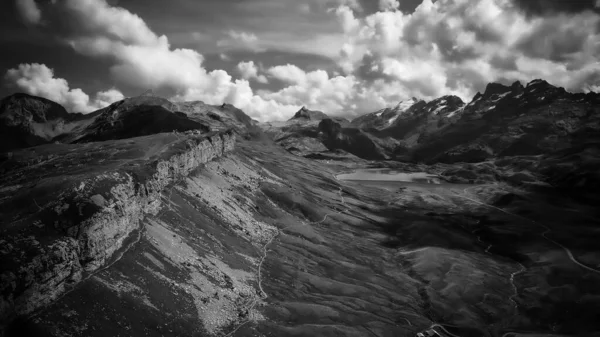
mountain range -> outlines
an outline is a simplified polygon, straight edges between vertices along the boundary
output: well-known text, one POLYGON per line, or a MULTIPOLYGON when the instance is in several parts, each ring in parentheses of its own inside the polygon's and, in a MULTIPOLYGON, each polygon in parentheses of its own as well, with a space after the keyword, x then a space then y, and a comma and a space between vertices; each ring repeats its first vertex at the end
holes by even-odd
MULTIPOLYGON (((568 148, 577 144, 579 139, 589 139, 600 132, 600 115, 599 111, 600 93, 570 93, 561 88, 557 88, 542 80, 535 80, 524 86, 518 82, 508 86, 496 83, 489 84, 483 93, 477 93, 470 103, 466 103, 456 96, 444 96, 428 102, 414 98, 399 103, 396 107, 384 109, 363 115, 344 125, 334 120, 321 128, 321 134, 313 124, 305 124, 300 132, 298 125, 283 124, 275 132, 270 125, 266 129, 275 135, 275 141, 294 152, 299 148, 309 152, 324 152, 321 144, 329 150, 340 149, 367 159, 384 159, 432 162, 478 162, 491 158, 506 156, 544 154, 568 148), (313 144, 313 148, 296 146, 301 143, 313 144), (365 142, 371 144, 367 156, 364 149, 365 142), (307 140, 307 137, 318 141, 307 140)), ((320 120, 327 119, 321 115, 320 120)))
POLYGON ((570 93, 539 79, 524 85, 491 83, 468 103, 453 95, 427 101, 413 98, 349 121, 304 107, 285 122, 259 123, 231 104, 209 105, 202 102, 174 102, 149 94, 127 98, 87 115, 68 113, 62 106, 45 98, 15 93, 0 102, 0 336, 253 336, 259 334, 278 336, 405 336, 428 331, 451 336, 566 335, 593 336, 600 328, 594 309, 600 304, 598 238, 600 190, 600 94, 570 93), (374 170, 388 174, 423 176, 438 183, 344 180, 343 173, 374 170))
POLYGON ((304 107, 286 122, 259 123, 234 106, 227 104, 216 106, 206 104, 200 101, 176 103, 150 94, 128 98, 89 114, 68 113, 62 106, 49 100, 25 94, 15 94, 0 100, 0 151, 4 152, 51 143, 80 143, 131 138, 165 132, 181 132, 196 130, 202 133, 232 129, 245 138, 262 132, 292 154, 314 159, 357 161, 362 160, 387 160, 428 164, 477 163, 509 157, 535 156, 573 158, 569 154, 578 148, 588 157, 576 159, 584 164, 572 172, 564 168, 559 175, 556 171, 558 167, 572 167, 572 163, 549 166, 540 158, 537 170, 554 177, 556 181, 593 185, 599 181, 594 154, 600 142, 600 93, 570 93, 543 80, 534 80, 524 86, 518 81, 509 86, 490 82, 483 93, 477 93, 470 102, 466 103, 456 96, 445 96, 429 101, 412 98, 392 107, 365 114, 350 121, 304 107))
POLYGON ((4 152, 39 145, 55 143, 82 143, 107 140, 115 140, 148 135, 164 132, 183 132, 193 130, 204 132, 233 129, 245 134, 256 127, 257 123, 242 111, 227 103, 219 106, 208 105, 200 101, 177 103, 152 95, 144 95, 128 98, 114 103, 107 107, 88 114, 69 113, 60 105, 44 98, 18 93, 0 100, 0 152, 4 152))

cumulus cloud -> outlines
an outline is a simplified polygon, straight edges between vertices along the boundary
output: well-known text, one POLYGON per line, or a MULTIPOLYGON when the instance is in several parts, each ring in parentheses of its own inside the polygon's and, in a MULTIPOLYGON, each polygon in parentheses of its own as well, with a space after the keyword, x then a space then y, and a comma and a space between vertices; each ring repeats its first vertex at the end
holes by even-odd
POLYGON ((234 30, 230 30, 226 33, 226 37, 222 39, 217 42, 217 46, 222 48, 231 49, 240 49, 249 50, 257 52, 265 50, 260 45, 258 37, 253 33, 236 31, 234 30))
MULTIPOLYGON (((173 100, 201 100, 209 104, 231 103, 243 109, 251 116, 260 120, 283 119, 300 107, 293 105, 284 105, 254 94, 247 80, 234 80, 225 70, 216 70, 208 71, 203 65, 204 57, 195 50, 182 48, 172 48, 167 37, 155 34, 140 17, 123 8, 110 6, 105 0, 62 0, 55 3, 62 16, 55 18, 61 22, 49 22, 58 26, 67 19, 70 25, 66 32, 64 26, 60 26, 61 38, 77 52, 93 57, 112 60, 114 64, 110 69, 111 75, 117 83, 142 90, 152 89, 171 92, 173 100)), ((85 105, 85 93, 67 89, 64 95, 54 95, 55 100, 61 100, 71 105, 75 110, 80 109, 85 105), (79 97, 78 104, 74 98, 67 98, 74 95, 79 97)), ((251 34, 230 32, 230 37, 243 42, 253 43, 258 39, 251 34)), ((98 102, 110 97, 111 92, 97 96, 98 102)), ((256 81, 266 81, 265 77, 257 74, 256 81)), ((252 68, 241 66, 245 71, 252 68)), ((65 80, 61 93, 67 85, 65 80)))
POLYGON ((600 0, 571 0, 567 1, 563 0, 511 0, 526 13, 529 15, 550 15, 561 12, 566 13, 577 13, 585 11, 593 11, 600 12, 600 0))
MULTIPOLYGON (((489 82, 500 80, 508 81, 513 80, 529 81, 537 77, 543 77, 553 83, 578 92, 589 87, 599 69, 597 56, 600 52, 600 17, 589 11, 570 10, 568 14, 562 13, 541 17, 529 17, 523 12, 522 7, 508 0, 483 0, 476 3, 465 0, 440 0, 436 1, 424 0, 414 13, 406 14, 399 11, 381 11, 362 18, 356 18, 350 8, 342 6, 336 9, 335 13, 345 34, 345 43, 337 61, 346 74, 354 74, 365 82, 382 81, 396 87, 408 96, 431 98, 446 94, 456 94, 467 100, 489 82)), ((382 9, 390 9, 385 5, 394 1, 381 1, 382 9)))
MULTIPOLYGON (((114 64, 110 70, 113 78, 117 83, 144 90, 151 89, 173 92, 171 98, 175 100, 201 100, 209 104, 231 103, 241 108, 251 116, 262 121, 287 119, 302 106, 307 105, 312 108, 340 114, 349 107, 353 109, 365 108, 361 102, 353 103, 353 95, 360 100, 372 102, 377 95, 354 89, 358 83, 355 77, 331 76, 323 70, 307 72, 293 65, 285 65, 268 69, 265 74, 286 83, 286 87, 280 91, 254 93, 248 80, 266 81, 266 77, 260 74, 255 63, 245 62, 237 66, 243 79, 235 80, 224 70, 208 71, 203 65, 204 57, 195 50, 171 48, 167 37, 155 34, 140 17, 122 8, 110 6, 105 0, 63 0, 55 3, 61 11, 60 22, 67 22, 73 27, 60 26, 61 38, 77 52, 92 57, 112 60, 114 64)), ((110 93, 96 96, 96 100, 90 103, 89 97, 80 90, 68 88, 66 81, 53 78, 51 71, 45 71, 46 82, 60 83, 60 89, 43 91, 43 85, 20 86, 32 93, 43 94, 78 111, 89 111, 96 101, 109 101, 110 93)), ((230 32, 230 37, 241 42, 255 43, 257 38, 247 34, 230 32)), ((385 102, 378 101, 379 106, 385 102)))
POLYGON ((397 0, 379 0, 379 9, 383 11, 392 10, 397 10, 400 5, 399 1, 397 0))
POLYGON ((257 41, 258 41, 258 39, 256 35, 252 33, 242 32, 241 32, 230 30, 228 33, 229 37, 234 40, 237 41, 244 43, 253 43, 257 41))
POLYGON ((5 75, 5 80, 8 85, 29 94, 46 98, 56 102, 64 106, 69 112, 75 112, 88 113, 107 106, 116 101, 123 99, 123 95, 117 89, 111 89, 107 91, 97 93, 95 99, 91 100, 89 96, 80 89, 70 89, 68 83, 64 78, 54 78, 54 71, 43 64, 34 63, 32 64, 20 64, 17 68, 9 69, 5 75))
MULTIPOLYGON (((262 121, 287 119, 302 106, 324 111, 334 116, 354 117, 359 114, 395 104, 400 100, 414 96, 430 100, 448 94, 455 94, 467 100, 490 81, 528 81, 539 77, 572 90, 592 90, 597 87, 600 74, 597 57, 600 53, 600 18, 591 11, 564 11, 542 16, 531 16, 512 0, 482 0, 475 3, 469 0, 424 0, 411 15, 398 11, 398 0, 379 1, 381 11, 371 14, 356 14, 363 9, 357 0, 330 0, 337 5, 328 12, 338 20, 343 36, 336 59, 340 72, 329 73, 323 70, 308 71, 292 64, 283 64, 262 70, 252 61, 241 62, 235 67, 241 78, 236 80, 224 70, 207 70, 204 66, 204 57, 194 49, 172 48, 167 37, 154 33, 140 17, 122 8, 110 6, 105 0, 61 0, 54 2, 62 14, 53 21, 68 22, 67 28, 60 26, 61 38, 81 54, 114 61, 110 71, 116 82, 140 89, 155 89, 171 92, 174 100, 202 100, 209 104, 231 103, 246 111, 250 116, 262 121), (250 82, 267 82, 267 77, 282 85, 282 89, 269 91, 252 89, 250 82)), ((241 48, 258 51, 262 42, 255 34, 228 30, 225 38, 218 42, 219 52, 241 48)), ((72 105, 85 105, 82 93, 69 89, 65 82, 58 96, 72 105)), ((97 101, 110 102, 111 93, 95 96, 97 101)))
POLYGON ((257 82, 265 84, 268 83, 268 79, 263 75, 258 75, 258 69, 252 60, 247 62, 240 62, 236 67, 242 78, 246 80, 255 79, 257 82))
POLYGON ((272 67, 267 70, 267 73, 274 78, 289 84, 302 84, 306 83, 306 73, 295 65, 289 64, 272 67))
POLYGON ((16 7, 19 14, 24 21, 29 24, 39 24, 41 20, 41 11, 34 0, 16 0, 16 7))

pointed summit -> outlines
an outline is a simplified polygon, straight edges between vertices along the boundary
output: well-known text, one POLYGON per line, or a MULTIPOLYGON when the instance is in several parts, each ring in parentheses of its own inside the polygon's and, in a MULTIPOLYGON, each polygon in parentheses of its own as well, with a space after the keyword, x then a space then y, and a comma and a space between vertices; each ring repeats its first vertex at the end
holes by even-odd
POLYGON ((534 86, 548 87, 551 86, 547 81, 540 79, 535 79, 533 80, 527 84, 527 87, 534 86))
POLYGON ((486 87, 483 97, 487 99, 488 98, 494 95, 499 95, 511 91, 511 87, 509 87, 499 83, 489 83, 486 87))
POLYGON ((309 120, 313 121, 317 120, 321 120, 329 118, 326 114, 320 111, 316 111, 310 110, 304 106, 300 109, 296 113, 290 120, 309 120))

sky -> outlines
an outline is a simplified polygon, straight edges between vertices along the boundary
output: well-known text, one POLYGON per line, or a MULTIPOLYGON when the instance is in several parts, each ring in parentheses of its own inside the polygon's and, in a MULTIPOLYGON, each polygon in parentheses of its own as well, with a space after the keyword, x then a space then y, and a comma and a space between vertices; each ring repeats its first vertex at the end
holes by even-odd
POLYGON ((24 92, 54 100, 73 112, 89 113, 120 99, 150 91, 175 101, 201 100, 209 104, 231 103, 259 121, 287 120, 302 106, 336 116, 351 118, 386 107, 412 97, 429 100, 445 95, 457 95, 467 102, 490 82, 509 84, 517 80, 525 83, 540 78, 574 92, 600 91, 600 0, 218 0, 3 0, 0 5, 0 67, 0 97, 17 92, 24 92))

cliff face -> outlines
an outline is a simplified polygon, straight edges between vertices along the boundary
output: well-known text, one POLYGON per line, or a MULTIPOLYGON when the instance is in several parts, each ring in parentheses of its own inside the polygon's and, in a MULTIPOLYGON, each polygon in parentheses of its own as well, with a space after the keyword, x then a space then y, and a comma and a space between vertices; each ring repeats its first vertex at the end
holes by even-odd
POLYGON ((141 230, 140 220, 147 214, 156 214, 162 205, 161 192, 172 183, 185 177, 196 168, 234 149, 235 133, 226 132, 201 136, 192 131, 184 134, 164 134, 117 142, 76 145, 50 146, 36 152, 52 152, 53 159, 33 166, 27 161, 29 153, 15 153, 15 158, 8 161, 9 170, 0 183, 0 209, 4 214, 0 218, 0 326, 18 315, 26 315, 52 302, 91 273, 114 261, 119 253, 135 242, 141 230), (31 204, 31 196, 42 196, 33 200, 37 213, 28 209, 15 209, 18 205, 31 204), (105 156, 88 157, 97 150, 105 156), (22 192, 29 183, 29 196, 22 192), (29 181, 38 179, 35 183, 29 181))

